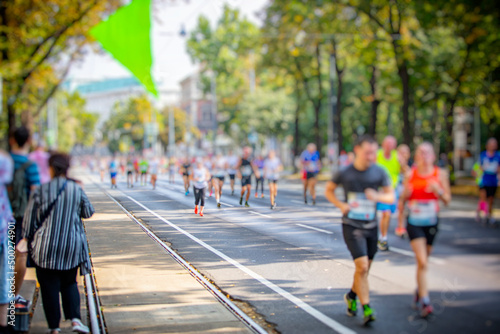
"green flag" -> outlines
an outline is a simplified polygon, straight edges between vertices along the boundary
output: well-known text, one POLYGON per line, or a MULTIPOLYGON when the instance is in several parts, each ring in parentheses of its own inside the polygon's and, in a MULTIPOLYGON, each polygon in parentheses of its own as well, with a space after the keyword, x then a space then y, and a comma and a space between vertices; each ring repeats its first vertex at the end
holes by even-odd
POLYGON ((151 27, 150 10, 151 0, 133 0, 130 4, 119 9, 106 20, 91 29, 90 33, 102 46, 106 50, 117 60, 132 72, 132 73, 144 86, 151 93, 158 97, 158 93, 151 75, 151 70, 153 62, 151 48, 151 39, 150 35, 151 27))

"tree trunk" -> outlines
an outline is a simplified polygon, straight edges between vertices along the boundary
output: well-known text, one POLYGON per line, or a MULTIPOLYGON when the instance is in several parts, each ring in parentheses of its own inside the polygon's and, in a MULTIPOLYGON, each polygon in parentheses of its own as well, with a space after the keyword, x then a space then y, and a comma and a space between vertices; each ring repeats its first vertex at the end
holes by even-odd
POLYGON ((374 137, 376 136, 377 124, 377 117, 378 107, 381 101, 376 98, 376 66, 372 65, 372 75, 370 79, 370 84, 372 96, 370 116, 370 119, 369 134, 374 137))
POLYGON ((410 126, 409 112, 410 102, 410 96, 409 77, 408 70, 405 61, 402 66, 399 68, 398 72, 400 76, 402 82, 403 88, 403 104, 402 108, 403 126, 403 140, 406 145, 410 146, 412 142, 412 134, 413 132, 410 126))
POLYGON ((296 85, 296 101, 295 118, 294 139, 294 144, 293 153, 294 159, 293 161, 294 173, 298 173, 298 168, 295 163, 295 159, 299 154, 299 149, 300 133, 299 127, 300 105, 300 92, 299 87, 297 82, 296 85))

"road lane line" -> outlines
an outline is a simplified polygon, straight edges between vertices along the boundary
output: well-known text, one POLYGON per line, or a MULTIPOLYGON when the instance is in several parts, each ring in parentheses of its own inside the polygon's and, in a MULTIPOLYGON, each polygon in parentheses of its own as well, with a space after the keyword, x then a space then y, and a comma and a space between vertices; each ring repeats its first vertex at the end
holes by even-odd
MULTIPOLYGON (((413 257, 415 256, 413 252, 411 251, 406 250, 390 246, 389 251, 411 257, 413 257)), ((433 257, 429 257, 429 261, 439 265, 442 265, 446 263, 444 260, 433 257)))
POLYGON ((218 256, 255 279, 294 304, 330 328, 341 334, 355 334, 356 332, 332 319, 295 296, 276 285, 228 256, 212 247, 196 237, 159 215, 131 197, 126 196, 132 201, 159 219, 200 245, 218 256))
POLYGON ((333 232, 317 228, 301 224, 295 224, 298 226, 309 229, 324 233, 329 234, 333 234, 333 232))
POLYGON ((295 200, 291 200, 291 202, 299 204, 304 204, 304 202, 302 201, 295 200))
POLYGON ((234 205, 232 205, 222 202, 220 202, 221 204, 229 207, 234 207, 234 205))
POLYGON ((249 211, 249 213, 251 213, 265 217, 269 218, 273 218, 271 216, 263 214, 253 211, 249 211))

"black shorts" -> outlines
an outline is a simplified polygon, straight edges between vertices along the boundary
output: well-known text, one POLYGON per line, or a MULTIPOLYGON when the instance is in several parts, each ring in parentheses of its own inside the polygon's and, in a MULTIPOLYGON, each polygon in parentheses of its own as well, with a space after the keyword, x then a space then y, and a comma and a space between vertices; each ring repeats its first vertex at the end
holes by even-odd
POLYGON ((378 233, 378 226, 370 229, 365 229, 357 228, 351 225, 343 224, 342 227, 344 240, 354 260, 363 256, 367 256, 369 260, 373 259, 377 251, 378 233))
POLYGON ((306 175, 306 179, 308 180, 312 178, 316 178, 318 173, 316 172, 307 172, 306 175))
POLYGON ((278 180, 270 179, 268 179, 268 184, 277 184, 278 180))
POLYGON ((225 176, 219 176, 221 177, 218 176, 214 177, 223 182, 225 181, 225 176))
POLYGON ((131 175, 134 173, 131 171, 127 171, 127 175, 131 175))
POLYGON ((229 174, 229 176, 230 180, 235 180, 235 174, 229 174))
POLYGON ((243 188, 244 187, 248 185, 251 186, 251 176, 245 177, 246 176, 242 176, 241 180, 241 184, 243 188))
POLYGON ((185 173, 181 174, 184 176, 182 177, 189 177, 189 174, 185 173))
POLYGON ((407 231, 410 241, 416 239, 421 238, 425 238, 427 243, 427 245, 432 246, 434 242, 434 240, 438 232, 438 225, 428 226, 416 226, 408 223, 407 226, 407 231))
POLYGON ((481 186, 480 188, 481 190, 485 190, 487 198, 495 197, 497 189, 497 186, 481 186))

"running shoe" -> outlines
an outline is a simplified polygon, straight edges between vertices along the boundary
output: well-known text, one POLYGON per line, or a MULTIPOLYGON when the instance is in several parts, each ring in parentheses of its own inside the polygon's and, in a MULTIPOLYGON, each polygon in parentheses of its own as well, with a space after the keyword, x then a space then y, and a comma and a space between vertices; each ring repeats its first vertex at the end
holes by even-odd
POLYGON ((90 332, 89 328, 82 323, 80 319, 75 318, 73 319, 72 320, 73 327, 72 331, 78 333, 90 333, 90 332))
POLYGON ((198 212, 198 207, 195 207, 194 212, 196 215, 198 212))
POLYGON ((219 203, 221 202, 217 203, 217 207, 220 208, 221 208, 221 203, 219 203))
POLYGON ((240 199, 239 204, 242 205, 243 203, 243 197, 240 197, 240 199))
POLYGON ((273 209, 276 209, 277 206, 276 201, 273 205, 273 209))
POLYGON ((199 215, 202 217, 204 216, 203 212, 200 211, 199 215))
POLYGON ((418 310, 420 307, 420 298, 418 292, 419 291, 416 291, 414 297, 412 305, 412 307, 414 310, 418 310))
POLYGON ((407 236, 407 232, 406 228, 402 227, 396 227, 395 231, 395 235, 402 238, 403 239, 405 239, 407 236))
POLYGON ((312 199, 312 205, 316 205, 316 200, 314 199, 312 199))
POLYGON ((250 206, 246 200, 245 203, 245 207, 250 207, 250 206))
POLYGON ((213 190, 211 190, 209 196, 210 197, 212 197, 213 193, 213 190))
POLYGON ((364 315, 363 322, 364 326, 368 326, 368 324, 376 320, 375 313, 374 315, 374 310, 370 307, 366 307, 364 310, 364 315))
POLYGON ((347 306, 347 315, 350 316, 356 316, 357 314, 357 300, 355 299, 351 299, 348 294, 347 292, 344 296, 344 300, 347 306))
POLYGON ((185 194, 185 196, 188 196, 189 195, 189 191, 186 191, 185 194))
POLYGON ((426 304, 422 305, 421 314, 420 314, 422 318, 427 318, 432 315, 434 311, 432 305, 424 305, 426 304))
POLYGON ((234 194, 234 190, 232 190, 231 195, 232 197, 234 194))
POLYGON ((258 194, 256 192, 255 194, 255 198, 257 199, 258 198, 258 194))
POLYGON ((263 194, 261 194, 261 198, 265 198, 265 195, 263 194))
POLYGON ((304 196, 304 203, 307 204, 308 204, 307 200, 307 196, 304 196))
POLYGON ((377 244, 378 249, 381 251, 388 251, 389 249, 388 242, 385 240, 379 240, 377 244))

